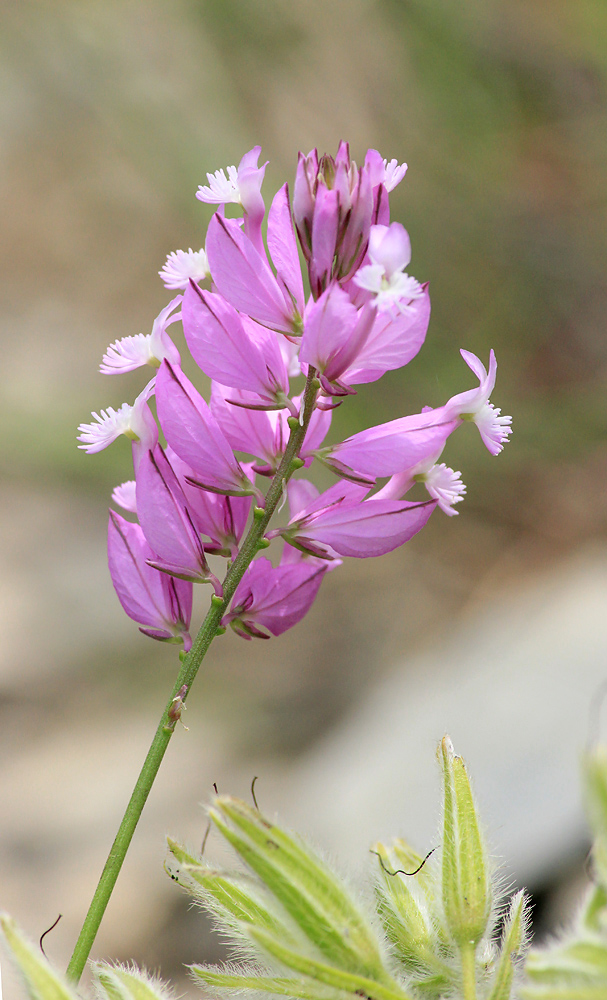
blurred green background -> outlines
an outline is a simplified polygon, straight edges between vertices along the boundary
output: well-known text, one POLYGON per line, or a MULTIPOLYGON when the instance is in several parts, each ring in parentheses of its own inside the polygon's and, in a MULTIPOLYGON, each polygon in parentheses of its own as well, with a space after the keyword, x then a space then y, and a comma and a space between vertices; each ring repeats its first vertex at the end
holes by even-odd
MULTIPOLYGON (((420 355, 404 369, 366 387, 335 413, 332 440, 370 424, 439 404, 471 384, 459 352, 496 350, 500 372, 493 402, 514 416, 514 434, 504 453, 495 460, 484 450, 474 428, 464 428, 449 444, 447 463, 462 471, 469 495, 451 520, 435 514, 428 530, 411 545, 377 561, 351 562, 327 581, 310 618, 292 632, 268 644, 246 645, 230 635, 213 650, 189 714, 204 717, 216 739, 211 757, 219 774, 223 746, 230 757, 287 760, 303 752, 405 652, 444 632, 462 610, 549 568, 607 532, 607 8, 590 0, 4 0, 0 14, 2 640, 0 679, 5 743, 4 905, 38 934, 64 909, 64 931, 55 932, 55 953, 64 955, 104 856, 105 826, 84 860, 56 817, 98 832, 102 816, 111 830, 140 761, 174 666, 171 651, 140 636, 117 608, 104 561, 107 498, 114 485, 131 475, 125 441, 93 458, 76 449, 75 428, 91 411, 132 399, 142 383, 137 375, 111 380, 96 373, 109 341, 148 329, 169 296, 156 274, 169 250, 201 247, 210 209, 193 197, 206 172, 235 162, 256 143, 268 160, 266 202, 284 179, 293 179, 297 150, 335 151, 341 137, 360 163, 368 146, 410 165, 392 198, 392 217, 404 222, 413 240, 412 274, 429 281, 434 304, 428 339, 420 355), (105 768, 110 743, 124 789, 108 777, 93 788, 86 766, 105 768), (133 763, 124 764, 120 740, 134 736, 133 763)), ((135 929, 128 890, 109 919, 104 948, 135 950, 167 968, 200 957, 183 947, 150 957, 141 942, 165 917, 135 929)), ((168 823, 159 803, 153 837, 160 838, 168 823)), ((191 777, 200 799, 209 791, 211 778, 191 777)))

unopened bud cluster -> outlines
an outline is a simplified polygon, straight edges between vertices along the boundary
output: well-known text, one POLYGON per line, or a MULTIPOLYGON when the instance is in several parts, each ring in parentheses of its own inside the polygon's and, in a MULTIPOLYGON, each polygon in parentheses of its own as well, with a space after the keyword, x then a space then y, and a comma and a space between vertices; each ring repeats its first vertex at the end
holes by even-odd
POLYGON ((465 421, 475 422, 490 453, 499 454, 511 431, 510 420, 488 401, 496 378, 496 360, 491 351, 488 371, 475 355, 461 351, 479 384, 441 405, 367 429, 337 444, 325 445, 333 409, 361 386, 409 363, 424 343, 430 315, 429 287, 407 273, 411 255, 409 236, 400 222, 390 222, 389 194, 405 175, 406 167, 369 150, 360 169, 350 157, 347 144, 341 143, 336 157, 300 154, 291 202, 287 183, 274 196, 267 217, 261 189, 266 166, 258 166, 260 147, 247 152, 237 167, 216 171, 196 193, 200 201, 218 206, 208 226, 205 249, 172 252, 160 272, 166 288, 179 292, 159 313, 149 333, 126 337, 109 345, 100 372, 114 376, 150 365, 156 373, 132 403, 94 413, 92 423, 80 425, 80 448, 97 453, 123 434, 132 441, 134 478, 116 487, 111 499, 132 518, 110 512, 108 547, 111 577, 124 610, 152 638, 191 645, 192 586, 208 581, 222 599, 223 585, 208 566, 207 555, 222 556, 231 565, 244 547, 252 512, 269 510, 262 482, 275 479, 289 506, 289 522, 258 537, 222 621, 244 638, 276 636, 297 623, 311 607, 326 572, 348 555, 360 558, 382 555, 405 543, 425 525, 437 505, 450 516, 466 491, 459 474, 439 461, 449 435, 465 421), (212 380, 209 402, 183 372, 180 354, 168 330, 179 321, 194 362, 212 380), (338 478, 322 495, 304 475, 314 460, 323 462, 338 478), (275 537, 286 543, 278 566, 258 553, 275 537), (426 485, 427 500, 404 499, 418 482, 426 485), (242 217, 228 218, 227 204, 242 210, 242 217), (302 276, 298 242, 307 268, 302 276))

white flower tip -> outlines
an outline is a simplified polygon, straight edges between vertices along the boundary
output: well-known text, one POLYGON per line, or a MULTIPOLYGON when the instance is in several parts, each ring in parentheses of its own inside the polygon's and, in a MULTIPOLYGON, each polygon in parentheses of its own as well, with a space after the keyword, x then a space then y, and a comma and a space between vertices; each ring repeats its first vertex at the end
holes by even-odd
POLYGON ((207 255, 203 247, 198 251, 193 251, 190 247, 187 252, 182 250, 176 250, 169 254, 163 267, 158 273, 162 279, 167 289, 183 289, 187 288, 190 278, 198 282, 210 277, 210 272, 207 255))
POLYGON ((127 481, 121 484, 114 489, 111 496, 112 501, 125 510, 135 514, 137 513, 136 498, 136 484, 133 479, 132 481, 127 481))

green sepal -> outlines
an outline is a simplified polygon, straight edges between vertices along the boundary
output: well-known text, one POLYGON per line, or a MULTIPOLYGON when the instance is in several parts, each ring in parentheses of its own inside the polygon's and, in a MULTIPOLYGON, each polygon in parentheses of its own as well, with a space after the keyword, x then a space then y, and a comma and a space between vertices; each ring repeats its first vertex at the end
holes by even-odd
POLYGON ((393 983, 383 964, 378 941, 360 911, 342 887, 340 880, 304 845, 296 841, 279 827, 267 821, 258 810, 228 796, 220 796, 208 813, 222 834, 253 870, 290 915, 306 937, 325 958, 342 968, 379 982, 393 983))
POLYGON ((182 846, 167 838, 170 851, 181 866, 176 877, 182 886, 194 896, 210 907, 219 922, 232 932, 237 931, 240 936, 245 930, 242 925, 253 925, 281 937, 289 943, 301 944, 303 939, 298 939, 287 913, 273 912, 272 903, 278 908, 269 893, 265 893, 262 887, 249 876, 219 872, 193 856, 182 846))
POLYGON ((508 919, 503 932, 501 946, 501 954, 493 978, 490 991, 486 1000, 510 1000, 514 975, 525 943, 527 923, 527 911, 526 902, 523 889, 512 898, 508 919))
POLYGON ((379 983, 375 980, 343 970, 316 960, 287 948, 279 941, 269 935, 252 927, 248 934, 263 951, 282 965, 306 977, 338 990, 364 997, 368 1000, 411 1000, 410 995, 406 993, 393 981, 387 986, 379 983))
POLYGON ((112 966, 100 963, 93 963, 93 973, 96 990, 102 1000, 171 1000, 173 991, 156 977, 134 967, 112 966))
POLYGON ((345 1000, 343 991, 333 990, 308 979, 295 979, 284 977, 276 977, 226 973, 201 966, 190 966, 191 972, 207 985, 223 990, 236 991, 248 990, 299 998, 303 1000, 345 1000))
POLYGON ((73 990, 63 978, 55 972, 41 952, 33 947, 22 935, 14 920, 7 915, 3 913, 0 917, 0 927, 11 955, 24 980, 29 997, 33 1000, 79 1000, 77 993, 73 990))
POLYGON ((471 787, 463 760, 455 754, 450 740, 446 736, 441 742, 439 751, 444 781, 444 796, 442 890, 443 908, 448 928, 454 941, 461 947, 476 946, 486 930, 491 910, 491 890, 487 867, 485 843, 479 825, 471 787))
POLYGON ((428 990, 439 995, 446 990, 453 978, 452 970, 443 960, 444 938, 437 926, 435 916, 435 897, 433 879, 429 868, 423 867, 417 871, 424 859, 402 840, 396 840, 390 848, 381 843, 374 844, 373 853, 378 855, 379 872, 376 886, 377 908, 385 931, 395 950, 395 956, 407 972, 414 976, 416 986, 426 986, 428 990), (412 875, 402 873, 417 872, 412 875))

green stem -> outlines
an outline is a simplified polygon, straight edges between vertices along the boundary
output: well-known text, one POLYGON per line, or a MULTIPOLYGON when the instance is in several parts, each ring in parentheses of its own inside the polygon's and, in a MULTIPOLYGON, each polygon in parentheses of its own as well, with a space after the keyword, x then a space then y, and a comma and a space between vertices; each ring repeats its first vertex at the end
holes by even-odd
POLYGON ((314 407, 318 388, 315 369, 310 368, 302 401, 303 413, 302 422, 293 427, 283 457, 266 496, 263 512, 257 509, 252 524, 239 552, 224 581, 222 598, 212 597, 210 608, 191 648, 184 660, 130 799, 92 900, 67 970, 67 976, 75 985, 79 982, 138 822, 175 728, 176 720, 169 714, 176 696, 184 687, 183 702, 187 698, 199 668, 215 636, 236 589, 246 570, 257 553, 259 544, 282 497, 284 486, 298 466, 292 462, 298 457, 314 407))
POLYGON ((461 945, 462 977, 462 990, 464 1000, 476 1000, 476 948, 474 944, 461 945))

